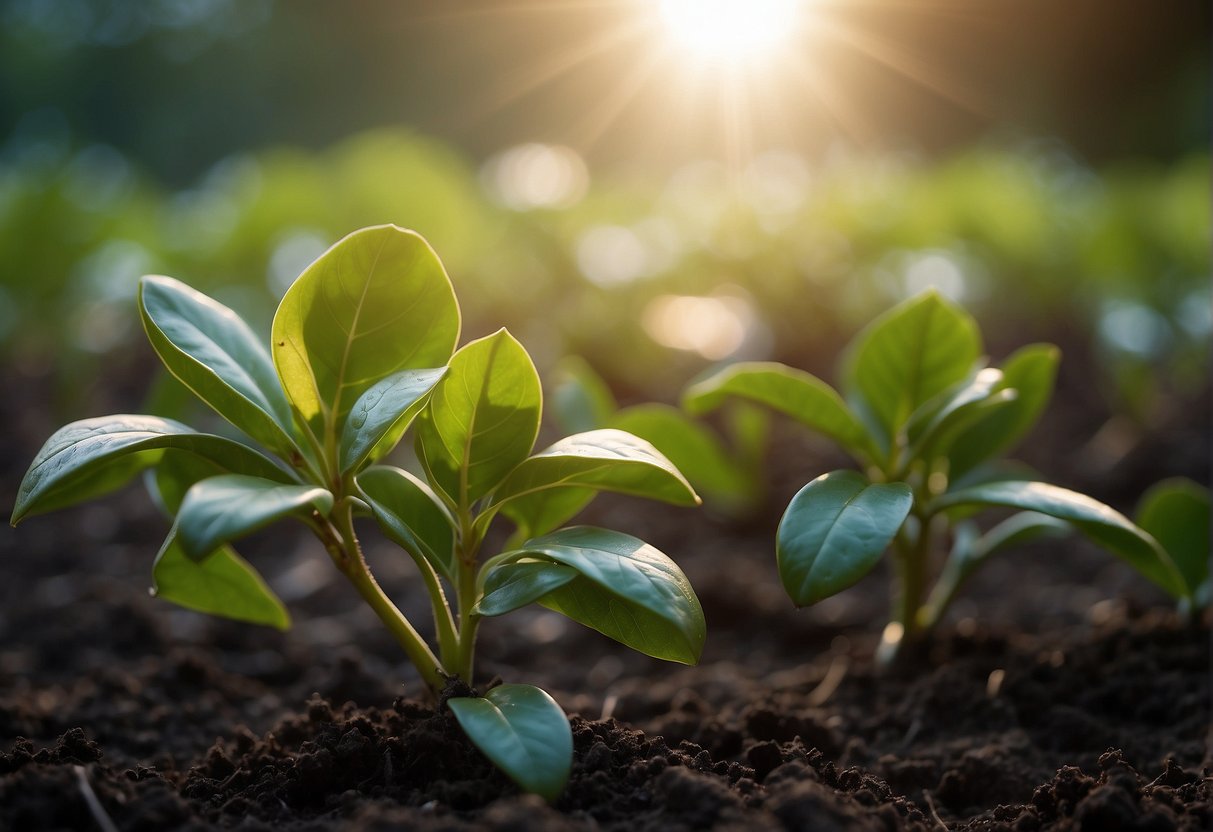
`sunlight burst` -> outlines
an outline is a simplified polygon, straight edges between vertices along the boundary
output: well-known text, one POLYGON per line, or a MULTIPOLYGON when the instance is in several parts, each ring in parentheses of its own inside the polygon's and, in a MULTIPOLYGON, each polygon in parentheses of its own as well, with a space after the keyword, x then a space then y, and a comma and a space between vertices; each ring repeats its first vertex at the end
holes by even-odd
POLYGON ((803 0, 660 0, 659 5, 661 16, 672 39, 687 50, 706 60, 734 63, 759 57, 773 49, 794 30, 803 7, 803 0))

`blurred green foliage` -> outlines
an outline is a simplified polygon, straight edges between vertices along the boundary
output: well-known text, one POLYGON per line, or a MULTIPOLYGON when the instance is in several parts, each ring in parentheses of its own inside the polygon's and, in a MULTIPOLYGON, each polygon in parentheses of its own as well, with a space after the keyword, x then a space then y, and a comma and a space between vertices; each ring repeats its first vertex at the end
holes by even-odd
MULTIPOLYGON (((469 338, 503 322, 527 344, 542 370, 571 352, 585 357, 625 401, 641 398, 669 401, 687 380, 716 361, 773 358, 818 372, 832 365, 839 347, 882 307, 932 285, 974 310, 996 355, 1011 343, 1047 339, 1097 360, 1118 407, 1145 414, 1158 393, 1195 399, 1207 385, 1210 323, 1210 161, 1206 154, 1174 164, 1091 170, 1051 142, 977 148, 944 162, 925 163, 908 156, 861 157, 837 153, 812 163, 791 154, 765 153, 739 171, 706 161, 687 164, 665 181, 620 178, 589 183, 522 209, 501 194, 538 173, 486 165, 480 172, 443 144, 405 131, 383 130, 358 135, 319 153, 284 147, 225 158, 188 189, 160 188, 127 159, 104 144, 78 147, 54 130, 0 151, 0 349, 18 372, 85 379, 98 359, 139 343, 132 299, 142 273, 172 274, 244 311, 262 331, 280 294, 306 264, 353 227, 389 222, 416 229, 434 243, 461 293, 469 338)), ((67 382, 71 396, 88 390, 67 382)))

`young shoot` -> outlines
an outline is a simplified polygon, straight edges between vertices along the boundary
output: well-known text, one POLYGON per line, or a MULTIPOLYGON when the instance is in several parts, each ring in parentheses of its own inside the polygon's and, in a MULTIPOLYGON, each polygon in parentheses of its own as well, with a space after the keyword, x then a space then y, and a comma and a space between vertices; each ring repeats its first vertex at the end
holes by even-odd
POLYGON ((903 303, 873 321, 848 348, 842 372, 843 395, 811 374, 776 363, 740 363, 725 367, 687 389, 683 405, 695 414, 709 411, 734 398, 769 406, 835 441, 857 461, 860 470, 837 470, 819 476, 794 495, 779 525, 776 540, 778 570, 786 591, 799 607, 815 603, 855 584, 891 549, 895 577, 891 616, 882 639, 879 660, 890 663, 904 646, 920 642, 935 626, 968 577, 993 553, 1037 536, 1075 529, 1121 557, 1187 607, 1194 603, 1198 588, 1154 537, 1114 510, 1082 494, 1032 479, 1025 469, 999 459, 1035 424, 1051 395, 1060 353, 1053 345, 1037 344, 1019 349, 998 368, 986 366, 977 324, 964 310, 930 290, 903 303), (991 528, 980 528, 972 517, 984 508, 1011 509, 1014 513, 991 528))
POLYGON ((169 371, 205 403, 262 447, 195 430, 177 421, 145 415, 116 415, 82 420, 62 428, 45 443, 21 484, 11 523, 113 491, 142 471, 173 525, 152 567, 156 595, 196 610, 284 629, 290 625, 286 609, 255 570, 230 547, 231 542, 280 519, 293 518, 310 527, 335 565, 391 632, 435 698, 442 697, 475 746, 523 788, 555 800, 571 771, 572 737, 567 718, 549 695, 535 687, 509 683, 472 696, 476 634, 482 621, 534 603, 545 606, 650 656, 688 664, 699 661, 706 629, 699 601, 681 570, 656 548, 621 532, 585 526, 562 527, 600 491, 614 491, 692 507, 700 500, 679 471, 647 442, 617 429, 590 430, 533 452, 543 406, 539 378, 525 348, 504 329, 456 349, 462 321, 452 285, 435 253, 419 235, 391 226, 377 226, 347 235, 307 268, 285 294, 274 318, 269 350, 234 312, 170 277, 144 277, 139 289, 139 310, 149 341, 169 371), (353 519, 372 515, 383 533, 412 557, 432 604, 436 644, 429 644, 376 582, 363 555, 353 519), (413 424, 420 475, 381 462, 413 424), (499 515, 517 528, 504 551, 485 558, 486 531, 499 515))

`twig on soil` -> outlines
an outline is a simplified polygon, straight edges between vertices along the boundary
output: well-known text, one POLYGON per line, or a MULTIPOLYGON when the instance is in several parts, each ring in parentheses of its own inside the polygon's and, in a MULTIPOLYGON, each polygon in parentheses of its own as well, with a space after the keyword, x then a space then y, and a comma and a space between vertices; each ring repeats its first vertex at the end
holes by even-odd
POLYGON ((101 804, 89 781, 85 768, 80 765, 72 765, 77 779, 79 789, 94 820, 103 832, 118 832, 118 829, 101 804))
POLYGON ((948 832, 948 828, 946 824, 939 815, 930 792, 924 789, 923 794, 929 809, 931 818, 935 821, 944 832, 948 832))
POLYGON ((807 699, 809 704, 814 707, 819 707, 825 704, 837 689, 848 672, 850 661, 846 655, 836 655, 832 661, 823 679, 808 695, 807 699))
POLYGON ((610 719, 618 702, 618 698, 617 694, 611 693, 605 697, 599 719, 603 721, 610 719))

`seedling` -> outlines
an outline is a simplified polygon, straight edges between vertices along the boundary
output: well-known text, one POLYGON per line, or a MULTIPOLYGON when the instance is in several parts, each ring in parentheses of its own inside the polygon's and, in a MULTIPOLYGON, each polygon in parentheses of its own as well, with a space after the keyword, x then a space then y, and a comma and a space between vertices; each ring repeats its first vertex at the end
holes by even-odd
POLYGON ((764 404, 833 439, 856 460, 863 471, 837 470, 813 479, 792 498, 777 531, 776 550, 779 573, 786 590, 798 607, 812 604, 852 586, 868 573, 891 545, 896 577, 890 624, 884 629, 879 659, 889 663, 904 645, 919 642, 937 623, 963 583, 992 553, 1035 536, 1074 528, 1129 562, 1142 574, 1189 606, 1197 590, 1155 538, 1109 507, 1079 493, 1031 479, 1024 469, 998 459, 1033 427, 1051 396, 1060 352, 1052 345, 1036 344, 1017 350, 1000 369, 986 366, 976 323, 965 311, 930 290, 899 305, 872 322, 849 347, 842 373, 844 396, 813 375, 776 363, 742 363, 723 368, 687 389, 683 405, 693 412, 707 412, 733 397, 764 404), (1017 511, 984 532, 970 518, 987 506, 1017 511))
POLYGON ((139 308, 148 338, 170 372, 213 409, 265 448, 198 431, 176 421, 143 415, 118 415, 78 421, 57 431, 40 451, 21 485, 11 522, 101 495, 146 470, 155 497, 174 520, 153 567, 155 594, 196 610, 281 628, 290 626, 285 608, 253 568, 233 551, 229 542, 288 516, 310 527, 335 564, 387 626, 434 696, 442 696, 473 743, 523 788, 554 800, 567 780, 573 755, 570 725, 555 701, 539 688, 515 684, 496 686, 479 698, 466 693, 473 680, 474 645, 480 621, 538 602, 650 656, 690 664, 698 661, 706 632, 702 610, 689 582, 673 561, 650 545, 620 532, 584 526, 561 528, 600 491, 614 491, 690 506, 700 501, 678 470, 648 443, 619 430, 594 430, 567 437, 533 454, 543 402, 538 375, 525 349, 504 329, 454 351, 462 324, 453 288, 437 256, 421 237, 389 225, 351 233, 309 266, 287 291, 274 317, 270 352, 232 310, 170 278, 146 277, 140 285, 139 308), (377 584, 363 555, 354 526, 355 515, 373 515, 384 534, 411 555, 432 603, 437 645, 436 653, 377 584), (395 447, 414 420, 422 477, 379 461, 395 447), (486 560, 481 551, 489 525, 502 514, 518 527, 504 551, 486 560))

